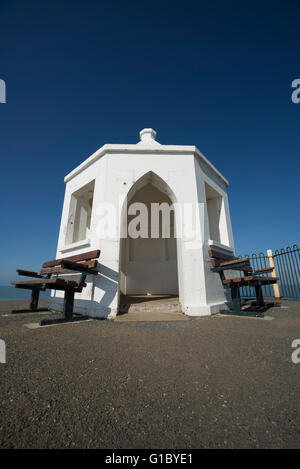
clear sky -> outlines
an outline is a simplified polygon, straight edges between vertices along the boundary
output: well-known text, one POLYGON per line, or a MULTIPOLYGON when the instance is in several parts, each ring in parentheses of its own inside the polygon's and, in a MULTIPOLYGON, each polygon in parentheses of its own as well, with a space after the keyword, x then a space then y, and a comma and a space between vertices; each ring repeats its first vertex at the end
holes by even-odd
POLYGON ((291 82, 300 76, 300 1, 205 1, 147 0, 91 1, 26 1, 0 0, 0 78, 6 81, 8 102, 0 104, 1 206, 1 222, 0 239, 1 253, 0 284, 8 284, 14 277, 16 268, 38 269, 42 261, 55 257, 60 218, 64 194, 64 176, 105 143, 137 143, 139 130, 152 126, 158 133, 157 140, 164 144, 195 144, 230 182, 229 197, 235 245, 238 254, 257 252, 284 247, 299 242, 300 136, 300 105, 291 101, 291 82))

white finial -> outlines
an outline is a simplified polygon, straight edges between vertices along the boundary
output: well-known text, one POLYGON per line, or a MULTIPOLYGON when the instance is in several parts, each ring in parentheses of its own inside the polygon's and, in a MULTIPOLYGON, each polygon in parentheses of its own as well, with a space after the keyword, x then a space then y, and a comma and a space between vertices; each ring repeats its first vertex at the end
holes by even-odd
POLYGON ((144 142, 148 142, 155 141, 156 139, 156 131, 151 128, 144 128, 144 129, 140 131, 140 140, 144 142))

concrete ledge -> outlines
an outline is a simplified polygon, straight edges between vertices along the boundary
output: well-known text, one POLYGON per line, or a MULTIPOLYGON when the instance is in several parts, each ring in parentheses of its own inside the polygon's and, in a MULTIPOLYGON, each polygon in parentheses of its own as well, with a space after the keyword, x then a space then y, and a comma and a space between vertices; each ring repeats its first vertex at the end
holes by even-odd
MULTIPOLYGON (((74 299, 74 313, 80 313, 78 314, 86 315, 92 318, 111 319, 115 318, 117 314, 117 308, 101 307, 100 303, 90 300, 82 300, 74 299)), ((48 308, 59 312, 63 312, 63 298, 50 298, 47 304, 48 308)))
POLYGON ((226 303, 222 302, 220 303, 213 304, 207 305, 196 305, 186 306, 182 307, 183 312, 187 315, 190 316, 208 316, 219 313, 220 310, 224 309, 228 309, 228 307, 226 303))
POLYGON ((147 312, 131 312, 123 314, 119 314, 115 319, 114 322, 118 323, 127 322, 163 322, 184 321, 188 321, 190 320, 188 316, 178 312, 162 311, 159 312, 155 311, 149 311, 147 312))

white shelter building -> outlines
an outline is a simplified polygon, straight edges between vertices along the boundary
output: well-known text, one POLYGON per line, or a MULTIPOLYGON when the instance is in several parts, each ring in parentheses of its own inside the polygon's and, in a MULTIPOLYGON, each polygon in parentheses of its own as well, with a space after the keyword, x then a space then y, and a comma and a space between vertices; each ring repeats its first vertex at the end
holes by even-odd
MULTIPOLYGON (((225 253, 234 253, 234 248, 227 192, 228 182, 195 146, 165 145, 156 142, 156 131, 147 128, 140 131, 140 141, 136 144, 107 144, 103 146, 65 177, 66 186, 56 258, 64 258, 96 249, 101 249, 98 268, 99 276, 87 275, 87 285, 82 292, 75 295, 74 311, 94 317, 113 318, 118 314, 120 295, 178 295, 183 313, 193 316, 211 315, 226 307, 225 293, 218 274, 210 272, 209 249, 213 247, 225 253), (152 218, 152 206, 160 208, 163 203, 169 210, 169 219, 152 218), (143 203, 148 210, 145 227, 137 223, 141 214, 136 203, 143 203), (141 232, 139 237, 128 237, 128 228, 131 222, 141 232), (166 237, 163 232, 164 226, 169 233, 166 237)), ((64 291, 53 291, 50 301, 50 308, 62 311, 64 291)))

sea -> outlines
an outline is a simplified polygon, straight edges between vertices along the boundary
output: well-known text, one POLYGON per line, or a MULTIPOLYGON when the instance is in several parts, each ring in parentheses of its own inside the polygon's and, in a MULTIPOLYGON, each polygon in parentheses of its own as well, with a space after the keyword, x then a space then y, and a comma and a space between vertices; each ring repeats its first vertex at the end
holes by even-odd
MULTIPOLYGON (((31 297, 31 290, 21 289, 16 288, 12 286, 0 286, 0 301, 11 300, 29 300, 31 297)), ((41 291, 40 294, 40 298, 49 298, 51 290, 47 290, 45 291, 41 291)))

